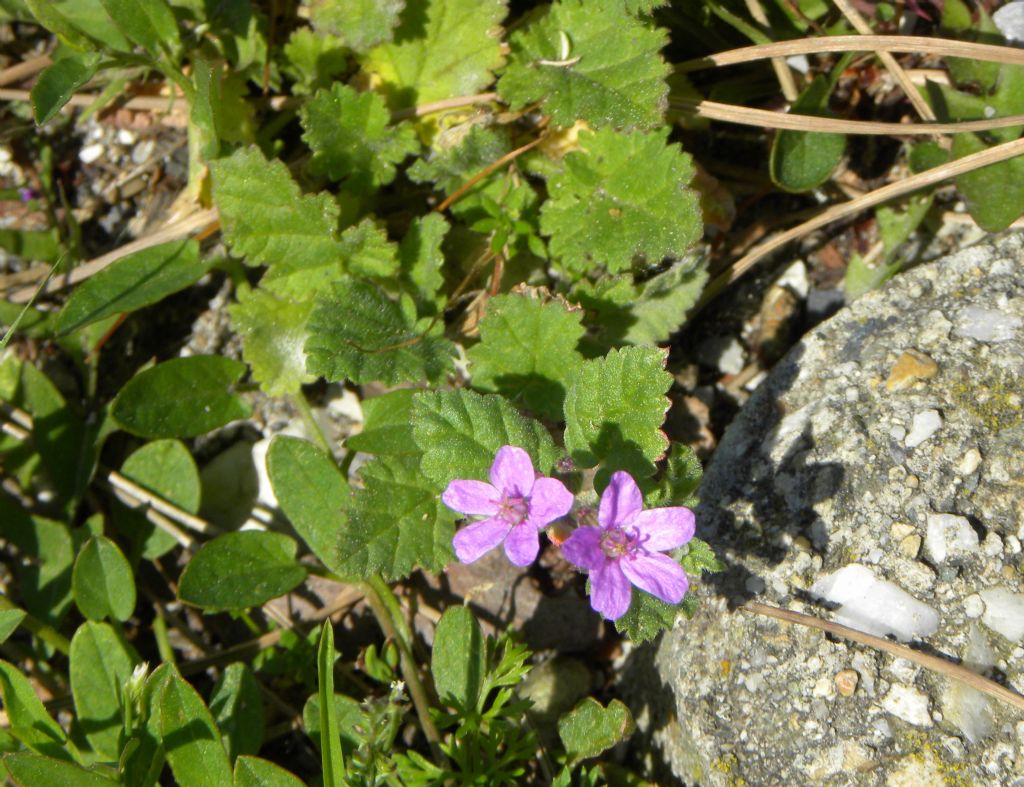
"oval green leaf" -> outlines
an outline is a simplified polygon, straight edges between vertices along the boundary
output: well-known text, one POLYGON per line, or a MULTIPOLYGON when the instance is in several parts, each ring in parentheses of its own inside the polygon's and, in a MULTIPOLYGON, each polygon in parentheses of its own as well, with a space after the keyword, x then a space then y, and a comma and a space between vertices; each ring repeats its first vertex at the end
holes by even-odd
POLYGON ((122 699, 125 684, 138 660, 137 654, 119 637, 112 627, 104 623, 87 622, 78 628, 71 642, 69 674, 78 722, 93 750, 103 762, 117 762, 120 755, 119 736, 123 723, 122 699))
POLYGON ((221 787, 232 784, 232 773, 229 761, 213 719, 202 699, 192 686, 178 675, 172 675, 163 688, 160 706, 162 740, 176 783, 193 787, 221 787))
POLYGON ((13 664, 0 660, 0 699, 6 712, 10 731, 23 745, 39 753, 65 760, 69 759, 70 755, 66 748, 66 737, 62 728, 49 715, 27 679, 13 664))
POLYGON ((97 621, 109 617, 122 622, 127 620, 135 610, 136 592, 133 574, 130 565, 115 543, 103 536, 94 536, 87 541, 75 561, 72 578, 72 586, 76 605, 87 619, 97 621))
POLYGON ((250 408, 229 389, 247 371, 244 363, 217 356, 194 356, 170 360, 139 373, 126 384, 113 402, 111 410, 115 422, 127 431, 140 436, 154 438, 198 436, 234 420, 247 418, 251 413, 250 408))
POLYGON ((178 595, 180 600, 210 611, 239 610, 256 606, 291 591, 305 579, 307 570, 295 560, 297 544, 292 538, 279 533, 256 531, 243 531, 223 535, 206 544, 192 559, 183 572, 179 582, 178 595))
POLYGON ((479 625, 467 607, 452 607, 443 614, 436 628, 431 667, 438 697, 447 705, 469 709, 476 707, 486 667, 486 656, 483 645, 483 635, 479 625))
POLYGON ((303 782, 292 773, 269 761, 254 756, 240 756, 236 761, 235 766, 233 787, 303 787, 303 782))
POLYGON ((114 787, 119 783, 69 762, 35 754, 22 752, 8 755, 2 761, 15 783, 24 787, 42 787, 46 785, 60 785, 64 787, 114 787))
POLYGON ((133 311, 152 304, 194 283, 208 270, 208 263, 200 260, 199 245, 196 240, 179 240, 159 245, 125 256, 78 285, 59 314, 57 321, 57 334, 62 336, 112 315, 133 311))
MULTIPOLYGON (((845 150, 846 140, 844 134, 782 130, 777 134, 772 146, 770 158, 770 175, 776 185, 790 192, 803 192, 816 188, 825 182, 839 163, 845 150)), ((826 77, 818 75, 793 104, 793 112, 828 117, 832 115, 828 110, 828 95, 832 85, 826 77)))

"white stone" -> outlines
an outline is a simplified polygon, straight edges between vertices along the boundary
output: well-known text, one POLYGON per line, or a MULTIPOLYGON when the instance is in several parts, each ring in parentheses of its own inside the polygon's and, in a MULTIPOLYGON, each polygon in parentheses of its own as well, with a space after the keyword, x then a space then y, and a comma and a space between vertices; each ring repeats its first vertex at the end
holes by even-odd
POLYGON ((982 459, 980 452, 977 448, 971 448, 964 453, 958 467, 958 471, 961 475, 966 476, 971 474, 980 466, 982 459))
POLYGON ((129 129, 118 129, 116 136, 116 140, 120 145, 131 146, 137 142, 137 134, 133 131, 129 129))
POLYGON ((945 717, 959 728, 969 743, 977 743, 990 735, 994 726, 991 704, 987 696, 975 689, 957 681, 952 681, 942 697, 942 705, 945 717))
POLYGON ((980 595, 976 594, 972 594, 964 600, 964 609, 965 615, 969 618, 976 619, 981 617, 985 611, 985 605, 980 595))
POLYGON ((933 436, 942 426, 942 417, 937 410, 932 409, 921 412, 914 415, 911 427, 905 439, 905 445, 909 448, 915 448, 933 436))
POLYGON ((716 337, 707 340, 698 348, 697 357, 701 362, 714 367, 724 374, 737 374, 744 368, 746 361, 743 346, 736 337, 716 337))
POLYGON ((892 635, 904 642, 920 637, 930 636, 938 629, 939 615, 932 607, 919 601, 896 584, 879 578, 867 567, 854 563, 821 578, 812 587, 810 593, 840 606, 835 613, 835 621, 855 629, 878 636, 892 635))
POLYGON ((98 160, 104 154, 104 147, 101 143, 96 143, 82 148, 79 153, 79 159, 84 164, 90 164, 98 160))
POLYGON ((980 594, 985 606, 985 611, 982 617, 982 622, 992 630, 1015 642, 1020 641, 1024 636, 1024 594, 1016 593, 1002 586, 982 590, 980 594))
POLYGON ((927 522, 925 546, 935 563, 940 563, 949 558, 959 558, 973 553, 978 550, 979 544, 978 535, 965 517, 952 514, 928 514, 927 522))
POLYGON ((1001 554, 1003 550, 1003 543, 999 535, 994 532, 989 532, 983 542, 982 547, 984 554, 989 557, 995 557, 1001 554))
POLYGON ((1014 0, 999 8, 992 14, 992 20, 1006 39, 1007 43, 1014 44, 1024 43, 1024 0, 1014 0))
POLYGON ((882 708, 893 715, 912 725, 922 727, 932 727, 932 720, 929 710, 929 701, 927 696, 914 688, 900 684, 894 684, 881 702, 882 708))
POLYGON ((969 338, 986 343, 1000 343, 1013 339, 1023 322, 1020 317, 995 309, 988 309, 976 306, 967 306, 960 311, 957 316, 957 324, 954 332, 961 337, 969 338))
POLYGON ((775 282, 775 286, 785 287, 802 300, 807 298, 810 286, 807 266, 802 260, 798 260, 786 268, 786 269, 775 282))

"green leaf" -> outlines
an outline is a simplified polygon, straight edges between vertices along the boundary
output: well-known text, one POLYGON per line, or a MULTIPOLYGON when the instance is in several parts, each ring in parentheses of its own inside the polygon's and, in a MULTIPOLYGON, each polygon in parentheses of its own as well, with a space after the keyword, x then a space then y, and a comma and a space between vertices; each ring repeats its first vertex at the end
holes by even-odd
POLYGON ((163 52, 176 50, 180 44, 178 26, 173 12, 166 0, 101 0, 102 4, 119 30, 128 38, 143 47, 153 58, 159 58, 163 52))
POLYGON ((0 610, 0 644, 6 641, 9 636, 15 631, 25 617, 26 611, 16 608, 4 609, 0 610))
POLYGON ((407 576, 417 564, 430 571, 440 571, 453 557, 451 542, 454 533, 455 515, 440 503, 438 485, 426 480, 420 470, 417 456, 388 456, 374 459, 359 470, 364 487, 356 492, 346 512, 346 520, 339 535, 340 573, 345 577, 364 578, 379 574, 389 581, 407 576))
POLYGON ((22 787, 47 787, 60 784, 64 787, 113 787, 119 783, 100 774, 83 768, 73 763, 34 754, 22 752, 7 755, 0 762, 7 770, 14 782, 22 787))
POLYGON ((348 54, 341 38, 327 35, 318 35, 308 28, 304 27, 293 31, 283 48, 285 61, 281 65, 282 71, 295 81, 291 89, 293 95, 306 95, 328 86, 346 71, 348 64, 348 54))
POLYGON ((691 159, 675 145, 666 145, 665 132, 622 134, 607 129, 580 135, 581 150, 566 155, 564 172, 553 177, 549 183, 550 196, 541 209, 541 230, 551 237, 550 250, 571 271, 583 271, 602 264, 611 272, 628 270, 637 257, 656 264, 664 257, 681 257, 702 233, 702 220, 697 197, 687 186, 694 173, 691 159))
MULTIPOLYGON (((360 736, 356 729, 364 724, 365 716, 360 703, 350 697, 335 692, 334 697, 334 712, 341 741, 342 752, 346 756, 357 749, 360 744, 360 736)), ((315 747, 320 750, 322 738, 319 693, 309 697, 303 709, 303 727, 315 747)))
POLYGON ((233 787, 303 787, 303 782, 296 776, 270 761, 252 756, 244 755, 237 758, 235 762, 233 787))
POLYGON ((337 657, 334 646, 333 624, 328 619, 323 626, 317 653, 320 744, 324 785, 340 785, 344 783, 345 767, 334 700, 334 663, 337 657))
POLYGON ((115 314, 130 312, 158 302, 167 296, 191 285, 208 271, 209 263, 200 259, 198 242, 194 240, 182 240, 162 244, 123 257, 77 286, 61 311, 57 320, 57 335, 66 335, 82 327, 115 314))
MULTIPOLYGON (((407 174, 412 181, 419 183, 433 182, 449 196, 460 188, 473 176, 511 150, 507 131, 502 128, 491 128, 474 124, 457 142, 448 143, 433 150, 429 156, 417 159, 410 167, 407 174)), ((463 195, 452 209, 458 213, 466 204, 479 205, 482 194, 496 200, 500 197, 500 176, 493 175, 479 181, 463 195)))
POLYGON ((58 261, 63 253, 60 233, 55 229, 33 231, 27 230, 3 229, 0 233, 0 247, 25 260, 45 262, 52 264, 58 261))
MULTIPOLYGON (((133 51, 133 46, 123 35, 99 0, 51 0, 47 3, 53 10, 58 10, 70 24, 96 42, 116 51, 127 53, 133 51)), ((40 3, 33 2, 31 5, 34 15, 40 3)), ((79 48, 92 48, 88 46, 79 48)))
MULTIPOLYGON (((772 146, 769 167, 773 183, 790 192, 802 192, 816 188, 828 180, 843 156, 846 144, 845 135, 836 133, 807 132, 791 130, 782 130, 777 133, 772 146)), ((818 75, 793 103, 792 109, 794 113, 830 117, 832 113, 828 112, 828 100, 832 87, 832 81, 824 75, 818 75)))
POLYGON ((277 292, 303 299, 310 292, 332 280, 340 273, 340 249, 337 233, 339 206, 329 194, 302 195, 284 163, 278 159, 268 162, 255 147, 237 150, 232 156, 210 163, 214 199, 219 209, 224 237, 234 253, 245 258, 250 265, 269 265, 262 283, 277 292))
MULTIPOLYGON (((199 472, 189 451, 181 441, 167 439, 154 441, 141 446, 126 459, 120 470, 122 475, 165 500, 192 514, 198 514, 201 492, 199 472)), ((136 550, 146 559, 155 559, 165 554, 178 543, 172 536, 149 522, 142 513, 119 505, 112 510, 112 521, 119 530, 134 541, 136 550)))
POLYGON ((286 535, 274 532, 249 530, 224 534, 205 544, 187 565, 179 580, 178 595, 180 600, 209 611, 240 610, 260 605, 269 600, 285 594, 301 584, 306 576, 306 570, 295 560, 297 543, 286 535))
POLYGON ((561 419, 566 390, 584 360, 576 348, 585 331, 581 324, 582 314, 580 310, 570 310, 556 299, 546 301, 526 295, 499 295, 490 301, 480 327, 481 342, 467 352, 474 387, 484 391, 501 393, 514 403, 521 404, 531 411, 556 421, 561 419))
POLYGON ((247 371, 244 364, 228 358, 216 356, 193 356, 169 360, 141 372, 126 383, 111 405, 111 414, 119 426, 132 434, 151 438, 190 437, 203 434, 232 421, 247 418, 251 413, 250 408, 229 389, 247 371))
POLYGON ((103 762, 118 762, 121 752, 119 740, 123 727, 124 688, 138 660, 138 655, 108 624, 88 621, 77 629, 71 643, 69 659, 69 674, 78 722, 92 749, 103 762))
POLYGON ((400 244, 398 254, 400 269, 399 280, 414 299, 418 314, 432 316, 438 313, 444 301, 438 294, 444 283, 443 267, 445 261, 441 246, 450 227, 444 217, 437 213, 431 213, 425 216, 414 219, 400 244))
POLYGON ((231 766, 213 719, 202 699, 193 687, 177 674, 173 674, 164 685, 160 701, 161 731, 167 759, 177 783, 194 787, 221 787, 232 784, 231 766))
POLYGON ((121 622, 128 620, 134 611, 136 600, 134 577, 129 563, 115 543, 101 535, 90 538, 78 554, 74 566, 72 584, 76 604, 84 616, 91 621, 98 621, 108 617, 121 622))
POLYGON ((363 219, 357 226, 347 228, 342 235, 341 241, 347 270, 356 276, 386 278, 394 276, 398 269, 397 246, 388 240, 385 232, 377 226, 371 218, 363 219))
POLYGON ((412 389, 400 389, 362 401, 363 418, 363 428, 361 432, 345 439, 346 449, 377 455, 418 455, 420 450, 414 441, 411 423, 412 402, 416 391, 412 389))
POLYGON ((38 753, 62 760, 70 760, 70 754, 66 746, 67 739, 60 725, 50 717, 28 680, 13 664, 0 660, 0 694, 11 734, 27 747, 38 753))
POLYGON ((41 126, 46 123, 62 109, 74 93, 91 79, 97 71, 99 60, 97 56, 88 53, 76 54, 66 56, 47 67, 39 76, 30 92, 30 99, 36 123, 41 126))
POLYGON ((0 500, 0 519, 3 523, 3 538, 17 548, 22 558, 14 564, 21 600, 29 613, 52 625, 58 624, 72 602, 71 579, 75 554, 71 535, 65 524, 37 516, 31 516, 4 496, 0 500))
POLYGON ((157 784, 165 764, 165 752, 162 740, 162 720, 161 705, 164 688, 176 670, 172 665, 165 663, 155 669, 145 681, 139 702, 144 719, 135 732, 126 743, 122 753, 121 770, 126 787, 150 787, 157 784))
POLYGON ((723 571, 727 567, 716 556, 708 543, 694 537, 680 550, 681 554, 680 563, 688 575, 694 577, 700 576, 704 573, 714 573, 723 571))
POLYGON ((305 372, 306 356, 303 348, 308 336, 307 323, 313 307, 312 299, 296 301, 261 288, 238 289, 238 303, 228 307, 232 327, 239 335, 243 344, 242 353, 261 389, 270 396, 281 396, 299 392, 303 384, 312 382, 314 378, 305 372))
POLYGON ((466 606, 448 608, 438 622, 435 632, 431 660, 431 669, 438 697, 446 705, 468 711, 476 708, 487 665, 487 660, 483 634, 479 624, 466 606))
POLYGON ((421 468, 423 474, 442 489, 452 479, 486 478, 499 448, 506 445, 520 446, 529 453, 537 472, 547 475, 559 453, 547 429, 537 422, 518 413, 506 399, 497 395, 483 395, 467 390, 422 392, 414 397, 412 417, 414 439, 423 452, 421 468))
MULTIPOLYGON (((965 200, 969 212, 978 225, 989 232, 998 232, 1005 229, 1024 213, 1024 161, 1020 157, 980 168, 958 176, 955 181, 958 190, 965 200)), ((952 152, 954 159, 985 150, 989 147, 975 134, 956 134, 953 140, 952 152)))
POLYGON ((396 173, 396 165, 420 147, 411 123, 390 126, 390 115, 382 97, 372 92, 361 93, 342 83, 335 83, 330 89, 317 92, 304 106, 301 113, 304 139, 313 152, 311 171, 315 174, 325 174, 335 181, 345 180, 347 189, 357 192, 371 191, 392 182, 396 173))
POLYGON ((639 128, 646 129, 660 125, 667 105, 669 67, 658 53, 668 42, 666 32, 641 22, 627 12, 621 1, 562 0, 553 4, 547 13, 511 37, 509 65, 498 83, 498 93, 514 110, 544 99, 543 107, 556 126, 569 127, 582 118, 592 127, 639 128))
POLYGON ((319 34, 326 33, 340 37, 348 47, 357 52, 363 52, 372 47, 393 40, 393 29, 399 24, 399 17, 406 5, 405 0, 309 0, 310 21, 319 34))
POLYGON ((654 472, 653 462, 663 457, 669 442, 660 428, 669 404, 665 395, 672 382, 672 376, 664 369, 666 351, 649 347, 632 347, 609 352, 604 358, 586 361, 568 391, 565 404, 565 447, 579 466, 587 468, 602 464, 598 478, 601 485, 616 470, 626 470, 638 478, 649 476, 654 472))
POLYGON ((306 344, 308 371, 333 381, 347 379, 357 383, 377 381, 390 385, 408 381, 437 380, 451 368, 454 349, 449 341, 440 336, 423 336, 417 330, 413 318, 397 303, 391 300, 376 286, 368 282, 347 278, 333 283, 330 293, 319 296, 309 322, 310 337, 306 344))
POLYGON ((241 662, 233 662, 223 671, 211 694, 209 708, 220 731, 225 740, 229 759, 234 761, 241 755, 252 755, 258 753, 263 742, 264 730, 264 713, 260 687, 248 666, 241 662))
POLYGON ((693 508, 698 504, 696 493, 703 476, 703 470, 699 459, 691 447, 680 443, 672 443, 663 475, 655 492, 647 496, 647 502, 651 505, 683 506, 693 508))
POLYGON ((588 697, 580 701, 572 711, 561 718, 558 723, 558 732, 570 761, 577 762, 590 757, 594 757, 630 737, 635 729, 635 724, 628 707, 618 700, 612 700, 607 707, 603 707, 595 698, 588 697))
POLYGON ((279 435, 272 440, 265 461, 274 493, 282 510, 291 522, 295 530, 319 559, 331 570, 336 570, 340 562, 338 551, 337 534, 342 522, 342 510, 349 500, 348 484, 332 458, 311 443, 297 438, 279 435))
POLYGON ((452 97, 475 94, 492 81, 492 72, 503 64, 499 26, 507 11, 504 0, 423 0, 408 7, 395 31, 394 43, 385 43, 367 52, 362 59, 363 70, 378 80, 392 110, 452 97))
MULTIPOLYGON (((692 597, 689 593, 679 605, 670 605, 645 592, 634 588, 630 607, 626 614, 615 621, 615 629, 637 645, 651 640, 663 631, 670 629, 681 611, 685 613, 686 608, 692 597)), ((591 585, 588 580, 588 592, 591 585)))
POLYGON ((859 253, 853 253, 848 262, 844 277, 843 287, 848 300, 852 301, 869 291, 876 289, 895 275, 903 267, 903 260, 897 259, 889 263, 884 259, 870 265, 859 253))

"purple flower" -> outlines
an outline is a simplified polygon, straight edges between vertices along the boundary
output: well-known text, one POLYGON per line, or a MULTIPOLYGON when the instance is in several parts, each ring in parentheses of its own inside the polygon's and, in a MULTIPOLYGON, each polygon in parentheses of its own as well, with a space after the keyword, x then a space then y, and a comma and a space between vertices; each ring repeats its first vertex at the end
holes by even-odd
POLYGON ((644 511, 641 492, 629 473, 615 472, 601 497, 598 513, 599 527, 584 526, 577 528, 562 546, 563 555, 574 564, 589 571, 592 607, 609 620, 616 620, 628 611, 631 600, 631 584, 670 604, 680 603, 690 586, 685 571, 675 560, 661 552, 677 548, 690 540, 696 530, 694 513, 685 507, 665 507, 644 511))
POLYGON ((529 565, 539 553, 539 531, 551 522, 567 514, 572 506, 574 497, 559 480, 546 477, 536 477, 531 459, 525 450, 513 446, 503 446, 497 453, 489 472, 491 483, 474 480, 452 480, 442 495, 445 506, 465 515, 487 517, 460 530, 452 540, 456 555, 462 563, 471 563, 503 541, 506 554, 512 563, 519 566, 529 565))

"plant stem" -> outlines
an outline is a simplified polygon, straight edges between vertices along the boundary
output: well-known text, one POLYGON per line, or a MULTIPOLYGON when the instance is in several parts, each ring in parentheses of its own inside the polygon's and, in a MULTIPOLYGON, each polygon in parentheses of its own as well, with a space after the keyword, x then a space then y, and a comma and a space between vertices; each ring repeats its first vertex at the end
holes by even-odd
POLYGON ((317 421, 310 405, 304 394, 298 392, 289 396, 289 398, 298 410, 312 438, 329 456, 333 457, 333 452, 327 437, 320 425, 317 421))
POLYGON ((156 614, 152 623, 152 628, 154 636, 156 640, 157 647, 162 662, 172 665, 176 664, 174 652, 169 640, 167 626, 161 609, 157 605, 156 614))
POLYGON ((362 585, 366 599, 385 635, 395 641, 399 649, 401 670, 422 728, 431 748, 436 763, 441 766, 445 761, 445 757, 439 746, 440 737, 437 729, 429 713, 430 704, 424 685, 420 679, 412 653, 409 641, 411 634, 390 588, 379 575, 368 578, 362 585))
MULTIPOLYGON (((70 641, 51 626, 39 620, 25 611, 25 616, 19 624, 36 636, 67 657, 70 652, 70 641)), ((23 611, 12 602, 4 595, 0 595, 0 611, 17 610, 23 611)))

